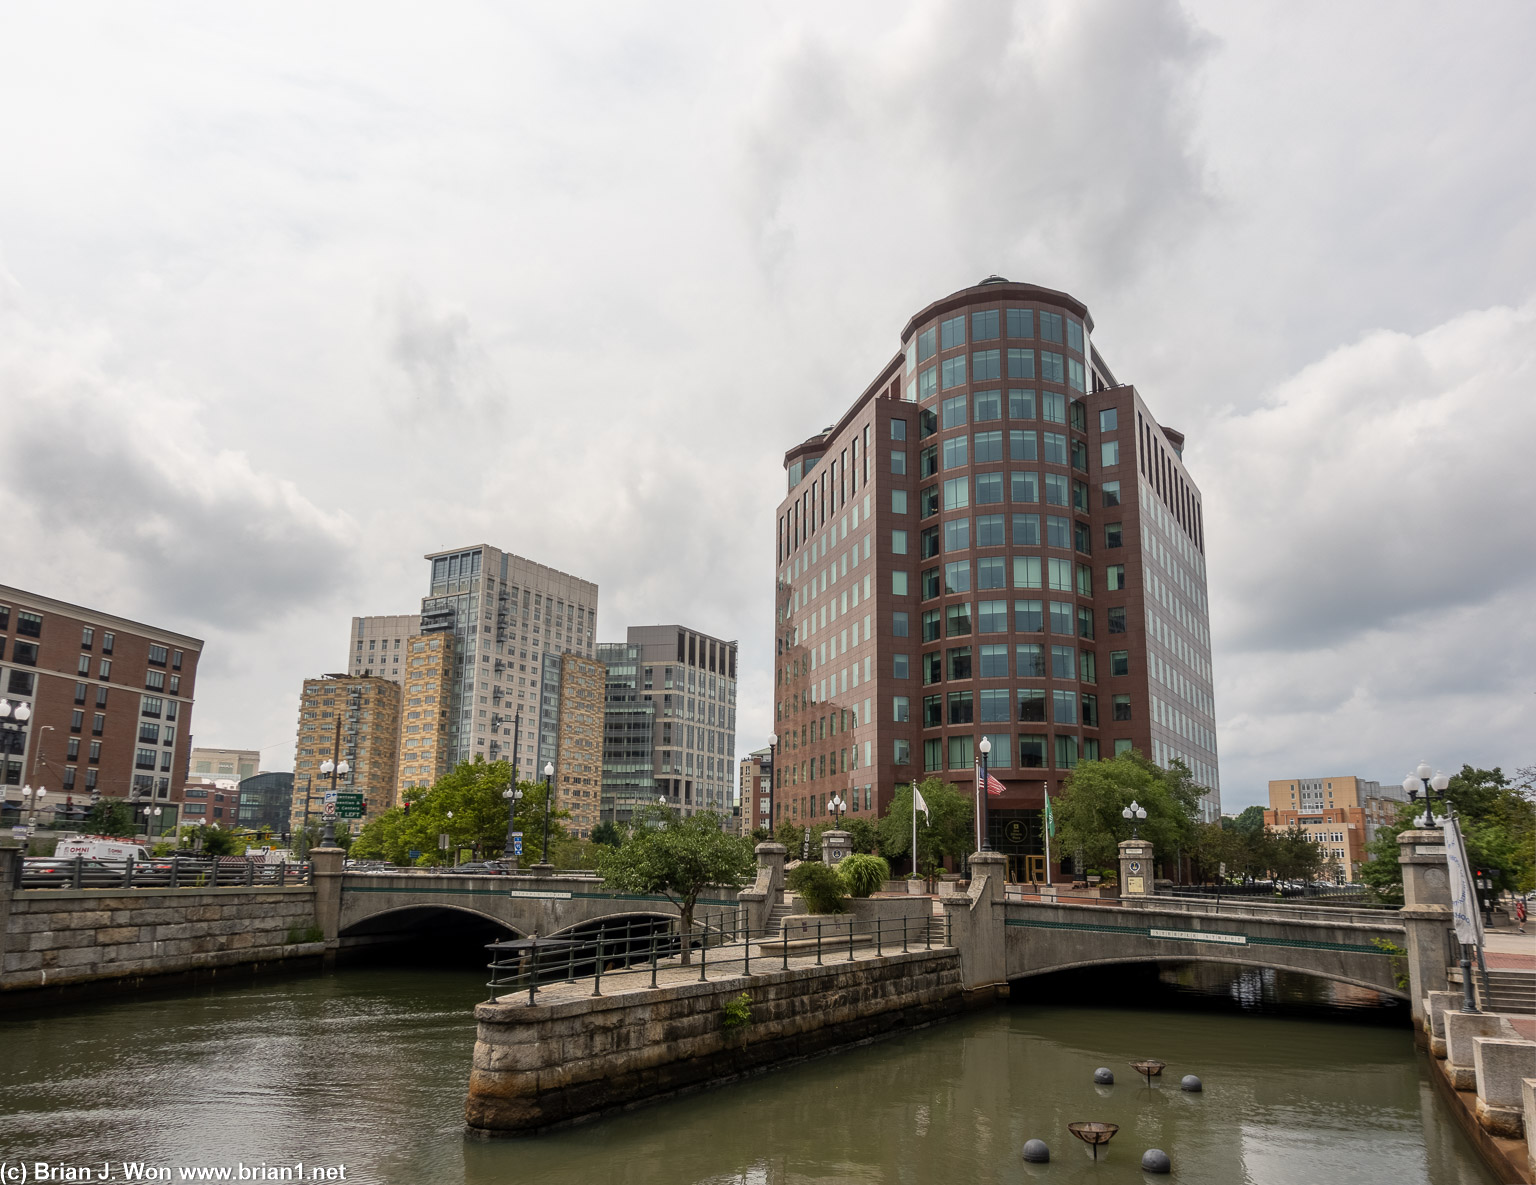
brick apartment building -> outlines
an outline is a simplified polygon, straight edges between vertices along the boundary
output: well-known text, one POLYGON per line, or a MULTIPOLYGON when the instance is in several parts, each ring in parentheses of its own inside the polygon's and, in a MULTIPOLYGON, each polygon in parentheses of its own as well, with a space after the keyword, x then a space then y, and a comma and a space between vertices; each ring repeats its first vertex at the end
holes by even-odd
POLYGON ((1008 856, 1013 876, 1038 879, 1045 872, 1040 813, 1046 788, 1055 793, 1079 763, 1135 748, 1164 766, 1181 758, 1208 790, 1201 811, 1208 820, 1220 815, 1201 496, 1182 459, 1184 436, 1160 424, 1135 388, 1118 381, 1091 342, 1092 320, 1084 304, 1065 293, 993 277, 926 306, 900 332, 901 348, 833 425, 787 451, 787 490, 775 516, 775 821, 826 822, 826 800, 838 792, 855 818, 882 814, 898 784, 936 774, 970 792, 981 737, 991 743, 990 766, 1007 791, 990 802, 989 841, 1008 856))
POLYGON ((98 795, 141 802, 137 815, 160 808, 154 831, 174 832, 180 812, 189 757, 196 671, 203 642, 193 637, 7 586, 0 586, 0 692, 10 709, 0 721, 0 782, 7 814, 22 810, 24 785, 43 788, 42 817, 62 808, 66 817, 81 814, 98 795), (30 718, 17 720, 24 703, 30 718))
POLYGON ((1407 800, 1401 785, 1382 786, 1379 782, 1346 775, 1316 777, 1273 780, 1268 783, 1269 807, 1264 814, 1265 827, 1281 832, 1297 826, 1324 849, 1325 857, 1336 866, 1342 881, 1358 881, 1362 867, 1369 858, 1367 848, 1374 841, 1378 827, 1395 822, 1399 805, 1407 800))

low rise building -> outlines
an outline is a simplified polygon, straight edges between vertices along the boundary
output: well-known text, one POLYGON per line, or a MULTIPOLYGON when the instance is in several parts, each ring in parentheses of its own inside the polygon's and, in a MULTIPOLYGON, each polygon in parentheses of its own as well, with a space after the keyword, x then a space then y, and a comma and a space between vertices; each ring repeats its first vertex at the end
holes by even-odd
POLYGON ((1280 832, 1297 826, 1307 833, 1324 851, 1345 882, 1358 881, 1361 869, 1370 857, 1367 850, 1380 826, 1396 821, 1398 805, 1407 799, 1401 786, 1387 785, 1350 775, 1271 780, 1269 784, 1269 805, 1264 814, 1265 827, 1280 832))
POLYGON ((260 772, 260 750, 249 750, 198 746, 191 750, 188 774, 192 778, 211 779, 231 779, 242 780, 253 776, 260 772))

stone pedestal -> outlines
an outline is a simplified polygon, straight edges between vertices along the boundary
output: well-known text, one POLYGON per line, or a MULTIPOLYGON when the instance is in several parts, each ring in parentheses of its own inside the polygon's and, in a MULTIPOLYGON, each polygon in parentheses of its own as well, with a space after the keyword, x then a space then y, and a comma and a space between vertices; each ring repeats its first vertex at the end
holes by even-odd
POLYGON ((1119 842, 1119 897, 1124 898, 1141 898, 1153 896, 1154 888, 1153 865, 1153 848, 1151 842, 1135 839, 1119 842))
POLYGON ((1431 1054, 1438 1058, 1445 1058, 1447 1053, 1444 1016, 1447 1011, 1457 1011, 1461 1008, 1463 997, 1461 991, 1447 991, 1426 992, 1423 1002, 1425 1013, 1424 1029, 1427 1035, 1431 1054))
POLYGON ((851 834, 845 831, 829 830, 822 833, 821 839, 822 851, 822 862, 830 866, 837 865, 851 850, 851 834))
POLYGON ((1472 1040, 1477 1100, 1475 1109, 1478 1120, 1490 1134, 1508 1139, 1529 1138, 1536 1135, 1525 1131, 1521 1095, 1522 1081, 1536 1066, 1536 1043, 1520 1039, 1479 1037, 1472 1040))
POLYGON ((338 935, 341 904, 341 881, 345 854, 341 847, 313 847, 309 853, 312 883, 314 887, 315 923, 321 930, 326 942, 334 946, 338 935))
POLYGON ((1496 1014, 1481 1012, 1476 1013, 1446 1012, 1444 1018, 1447 1040, 1447 1070, 1452 1085, 1456 1090, 1476 1091, 1476 1068, 1474 1056, 1474 1041, 1479 1038, 1518 1039, 1518 1034, 1506 1019, 1496 1014))
POLYGON ((756 845, 757 873, 753 887, 740 891, 738 901, 748 906, 749 930, 762 932, 766 930, 774 908, 783 902, 784 868, 787 856, 786 846, 775 842, 766 842, 756 845))
POLYGON ((1443 832, 1436 830, 1408 830, 1399 835, 1399 862, 1403 869, 1404 906, 1398 915, 1406 930, 1407 963, 1410 980, 1409 997, 1415 1026, 1422 1026, 1425 1018, 1424 1007, 1426 994, 1448 990, 1446 968, 1449 957, 1446 934, 1451 927, 1450 893, 1443 832))
POLYGON ((1004 899, 1007 861, 1002 854, 989 851, 974 853, 970 858, 970 878, 968 890, 965 894, 952 893, 941 897, 941 903, 947 915, 952 944, 960 950, 963 983, 968 991, 1006 984, 1005 933, 1001 917, 993 918, 994 904, 1001 904, 1004 899))

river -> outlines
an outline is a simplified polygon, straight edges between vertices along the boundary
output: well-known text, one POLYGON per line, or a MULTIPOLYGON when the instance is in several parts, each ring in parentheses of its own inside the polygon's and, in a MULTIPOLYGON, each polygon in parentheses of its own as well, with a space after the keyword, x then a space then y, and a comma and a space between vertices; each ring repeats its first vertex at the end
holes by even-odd
POLYGON ((152 1166, 247 1169, 345 1166, 345 1181, 397 1185, 490 1185, 494 1183, 669 1185, 829 1182, 1144 1182, 1139 1156, 1157 1146, 1173 1157, 1176 1182, 1268 1185, 1488 1185, 1493 1181, 1435 1097, 1407 1027, 1383 1023, 1381 1010, 1330 1008, 1283 978, 1212 970, 1096 976, 1097 997, 1066 980, 1002 1006, 719 1089, 531 1140, 479 1143, 462 1137, 462 1108, 482 974, 472 971, 358 967, 324 975, 261 980, 16 1013, 0 1022, 0 1161, 112 1168, 111 1180, 123 1180, 122 1161, 152 1166), (1065 1128, 1073 1120, 1105 1120, 1122 1127, 1098 1165, 1065 1128), (1142 1056, 1167 1061, 1164 1081, 1149 1091, 1127 1063, 1142 1056), (1030 1136, 1048 1142, 1050 1165, 1024 1165, 1019 1150, 1030 1136), (1203 1094, 1177 1089, 1186 1072, 1204 1079, 1203 1094), (1092 1085, 1098 1065, 1115 1071, 1112 1089, 1092 1085))

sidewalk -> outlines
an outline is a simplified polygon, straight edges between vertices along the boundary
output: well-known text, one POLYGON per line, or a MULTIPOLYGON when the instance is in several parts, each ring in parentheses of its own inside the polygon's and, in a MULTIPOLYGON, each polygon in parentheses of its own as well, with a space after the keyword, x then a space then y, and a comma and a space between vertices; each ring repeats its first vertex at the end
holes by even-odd
POLYGON ((1517 969, 1536 970, 1536 924, 1528 924, 1526 934, 1522 935, 1515 930, 1490 930, 1485 933, 1485 962, 1490 969, 1513 970, 1517 969))

